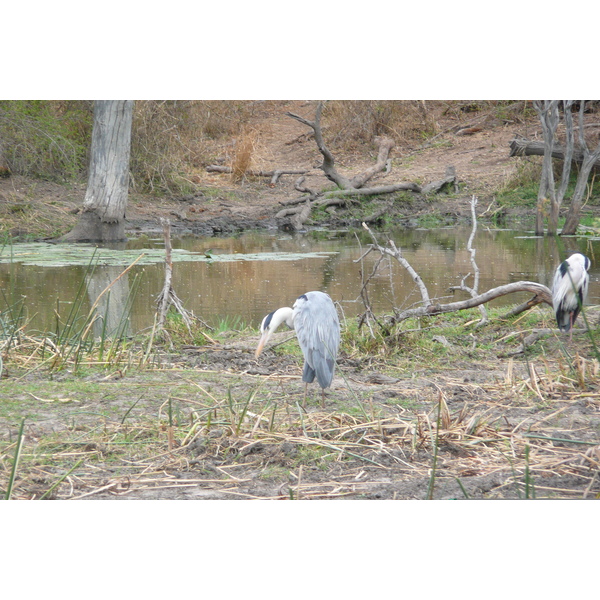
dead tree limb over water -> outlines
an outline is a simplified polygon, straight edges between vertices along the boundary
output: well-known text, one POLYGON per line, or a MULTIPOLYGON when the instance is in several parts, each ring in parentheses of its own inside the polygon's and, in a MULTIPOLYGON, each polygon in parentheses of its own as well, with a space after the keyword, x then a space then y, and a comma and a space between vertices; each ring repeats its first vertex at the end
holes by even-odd
MULTIPOLYGON (((356 262, 360 261, 371 252, 377 252, 383 257, 391 257, 407 270, 419 290, 421 297, 420 306, 403 310, 394 309, 394 314, 383 317, 387 329, 409 318, 423 317, 480 307, 490 301, 500 297, 519 292, 528 292, 534 294, 531 299, 515 308, 509 313, 512 317, 540 304, 545 303, 552 306, 552 294, 548 287, 540 283, 529 281, 518 281, 499 286, 482 293, 477 290, 479 277, 479 270, 475 261, 475 253, 472 244, 473 234, 469 240, 469 250, 474 271, 474 283, 472 287, 466 286, 465 281, 468 276, 464 277, 461 285, 451 289, 467 291, 471 297, 466 299, 448 303, 441 303, 431 298, 426 285, 423 280, 402 254, 401 249, 397 248, 392 239, 386 246, 381 245, 375 235, 364 222, 363 227, 369 234, 373 242, 356 262)), ((475 230, 476 217, 475 210, 476 200, 474 196, 471 202, 475 230)), ((373 312, 370 306, 366 305, 366 318, 372 317, 373 312)), ((487 323, 487 313, 483 310, 481 324, 487 323)), ((362 295, 364 301, 367 295, 362 295)))

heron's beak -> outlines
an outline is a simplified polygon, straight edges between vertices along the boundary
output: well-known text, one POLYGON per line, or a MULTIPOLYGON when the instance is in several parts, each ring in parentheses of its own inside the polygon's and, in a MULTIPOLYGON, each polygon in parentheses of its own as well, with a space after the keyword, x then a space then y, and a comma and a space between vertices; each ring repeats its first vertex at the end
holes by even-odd
POLYGON ((267 329, 262 335, 259 341, 259 343, 255 353, 255 358, 258 358, 261 353, 266 342, 269 337, 269 332, 267 329))

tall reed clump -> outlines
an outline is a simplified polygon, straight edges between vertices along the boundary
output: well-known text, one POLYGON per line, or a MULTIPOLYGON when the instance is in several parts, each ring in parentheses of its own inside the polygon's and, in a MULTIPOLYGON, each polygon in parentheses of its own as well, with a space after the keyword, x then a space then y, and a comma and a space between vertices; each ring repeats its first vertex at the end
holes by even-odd
MULTIPOLYGON (((90 298, 90 281, 93 276, 97 261, 93 257, 83 276, 73 300, 69 302, 67 312, 61 311, 61 301, 57 303, 54 330, 41 333, 25 332, 24 298, 16 305, 8 306, 0 315, 0 348, 5 358, 12 356, 15 361, 38 368, 43 365, 53 371, 69 367, 74 371, 86 360, 91 358, 95 364, 107 366, 121 365, 130 335, 130 317, 133 303, 139 284, 139 276, 135 276, 132 282, 125 281, 124 290, 114 293, 116 284, 123 283, 122 279, 142 255, 102 290, 90 298)), ((6 304, 6 298, 3 291, 1 297, 6 304)))
POLYGON ((257 142, 257 135, 255 131, 244 131, 237 139, 232 159, 232 163, 231 167, 232 171, 231 177, 233 182, 238 182, 242 181, 251 168, 253 163, 253 159, 257 142))

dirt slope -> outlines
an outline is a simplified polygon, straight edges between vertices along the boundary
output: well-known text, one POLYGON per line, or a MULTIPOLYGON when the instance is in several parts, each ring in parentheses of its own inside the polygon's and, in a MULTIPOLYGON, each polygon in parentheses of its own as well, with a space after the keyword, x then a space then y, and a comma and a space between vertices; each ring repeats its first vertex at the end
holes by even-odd
MULTIPOLYGON (((376 182, 387 183, 412 181, 424 184, 443 178, 448 166, 454 166, 465 197, 476 193, 484 203, 491 201, 494 191, 515 174, 519 160, 509 157, 509 142, 515 135, 536 136, 536 120, 517 109, 503 118, 497 117, 498 109, 492 106, 476 112, 465 112, 438 102, 431 107, 436 135, 426 141, 418 137, 418 129, 407 136, 400 135, 392 152, 393 166, 391 173, 376 182)), ((158 230, 157 217, 169 217, 175 231, 209 235, 249 228, 275 227, 273 217, 281 207, 280 202, 302 195, 294 189, 295 175, 285 175, 272 187, 269 178, 251 178, 235 183, 228 174, 210 173, 202 166, 185 176, 197 186, 197 191, 182 198, 154 198, 132 192, 128 209, 128 235, 134 236, 149 230, 158 230)), ((312 101, 269 101, 261 104, 247 124, 246 130, 253 135, 252 168, 270 171, 283 168, 296 169, 312 168, 304 185, 317 190, 332 186, 318 168, 322 160, 309 128, 286 115, 290 111, 313 120, 316 103, 312 101)), ((63 185, 15 176, 0 180, 0 216, 12 235, 35 235, 39 237, 53 237, 70 229, 74 224, 85 193, 85 185, 63 185)), ((372 142, 352 147, 336 147, 335 142, 331 147, 335 154, 336 164, 341 173, 352 176, 374 163, 377 149, 372 142)), ((466 203, 463 198, 443 197, 438 201, 401 207, 404 213, 430 211, 439 207, 440 201, 451 214, 463 214, 466 203)), ((215 141, 212 152, 220 164, 230 165, 237 139, 215 141)))
MULTIPOLYGON (((441 102, 433 107, 436 135, 426 141, 416 135, 401 137, 392 152, 393 166, 390 175, 377 177, 373 183, 417 182, 422 185, 443 178, 449 165, 455 167, 464 195, 477 194, 483 202, 490 201, 496 189, 515 175, 519 161, 509 157, 509 143, 517 135, 536 136, 537 126, 531 115, 526 117, 517 109, 503 120, 495 116, 495 110, 492 106, 476 114, 449 109, 441 102)), ((322 161, 310 128, 287 116, 288 111, 310 120, 314 119, 316 103, 307 101, 288 101, 268 104, 247 127, 256 134, 253 168, 264 170, 313 168, 304 184, 311 189, 331 188, 331 184, 318 167, 322 161)), ((294 188, 295 175, 284 175, 275 186, 269 186, 269 179, 249 179, 238 184, 232 183, 229 175, 204 173, 194 175, 202 185, 234 192, 244 200, 234 206, 239 219, 241 214, 252 220, 269 220, 281 207, 278 202, 301 196, 294 188)), ((338 170, 346 176, 358 174, 374 163, 378 148, 372 143, 349 148, 329 146, 334 153, 338 170)), ((232 207, 223 204, 198 215, 186 213, 191 220, 205 220, 232 207)), ((464 199, 448 199, 445 195, 443 199, 457 215, 465 204, 464 199)), ((221 148, 220 155, 225 165, 231 160, 233 150, 231 144, 221 148)), ((417 202, 411 209, 421 213, 424 207, 417 202)), ((436 201, 427 205, 427 210, 432 210, 436 201)), ((333 137, 332 133, 325 128, 326 137, 333 137)), ((411 207, 403 206, 403 210, 410 212, 411 207)))

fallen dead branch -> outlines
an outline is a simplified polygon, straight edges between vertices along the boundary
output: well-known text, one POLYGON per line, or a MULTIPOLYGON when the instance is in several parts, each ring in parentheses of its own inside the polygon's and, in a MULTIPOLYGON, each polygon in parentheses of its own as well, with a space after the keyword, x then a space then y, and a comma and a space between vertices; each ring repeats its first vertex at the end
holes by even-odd
MULTIPOLYGON (((545 146, 544 142, 531 141, 523 138, 514 138, 510 144, 510 157, 535 155, 533 156, 543 156, 545 146)), ((552 158, 564 160, 568 152, 561 145, 554 143, 551 154, 552 158)), ((572 152, 571 160, 578 164, 583 163, 585 156, 582 150, 575 148, 572 152)), ((593 163, 594 167, 600 167, 600 159, 596 159, 593 163)))
POLYGON ((307 198, 305 205, 300 209, 300 211, 293 215, 291 219, 291 225, 295 231, 299 231, 310 216, 311 210, 311 206, 310 199, 307 198))
MULTIPOLYGON (((492 300, 510 294, 520 292, 528 292, 534 295, 527 303, 518 306, 520 313, 542 303, 552 305, 552 293, 545 285, 536 282, 526 281, 515 282, 497 287, 480 294, 477 289, 479 280, 479 269, 475 261, 475 250, 472 244, 476 230, 476 218, 475 207, 478 201, 474 196, 471 200, 471 207, 473 218, 473 229, 468 243, 468 247, 474 272, 474 282, 473 287, 466 286, 465 280, 470 274, 464 277, 461 284, 453 289, 465 291, 471 295, 469 299, 448 303, 442 303, 433 301, 425 284, 420 276, 402 255, 401 249, 397 248, 393 240, 389 240, 387 246, 382 246, 366 223, 362 226, 367 230, 373 242, 362 256, 354 262, 360 261, 371 252, 377 252, 382 256, 391 257, 403 266, 413 279, 421 295, 422 305, 417 307, 404 310, 395 310, 394 315, 386 316, 384 320, 388 327, 410 318, 429 316, 468 309, 482 306, 482 324, 487 321, 487 315, 482 305, 492 300)), ((366 311, 365 315, 372 314, 370 307, 365 305, 366 311)))
MULTIPOLYGON (((336 206, 345 207, 354 201, 350 198, 346 199, 342 198, 325 198, 321 197, 314 199, 310 197, 299 200, 305 202, 302 206, 291 208, 285 208, 279 211, 275 216, 276 220, 281 221, 280 226, 282 229, 290 228, 297 232, 302 229, 305 223, 309 220, 313 207, 325 207, 336 206)), ((366 219, 367 222, 374 222, 390 207, 389 203, 384 210, 376 212, 377 214, 366 219)), ((286 204, 291 206, 291 201, 286 204)))
MULTIPOLYGON (((419 193, 423 190, 417 183, 406 182, 369 187, 364 186, 377 175, 382 174, 388 175, 391 170, 391 163, 390 154, 395 142, 389 137, 378 137, 374 140, 378 147, 378 154, 375 164, 351 178, 342 175, 336 168, 334 154, 327 148, 322 134, 321 117, 325 102, 319 102, 316 109, 315 119, 312 121, 291 112, 285 113, 290 117, 313 129, 315 142, 323 158, 320 168, 328 179, 336 184, 339 189, 326 192, 320 192, 304 187, 304 177, 308 170, 296 182, 295 189, 303 193, 308 193, 309 197, 302 207, 294 209, 285 208, 277 213, 276 218, 281 222, 279 227, 299 230, 309 220, 312 208, 323 206, 347 206, 348 202, 355 198, 406 191, 419 193)), ((445 182, 435 182, 429 188, 429 194, 438 191, 448 183, 456 180, 455 174, 445 182)), ((296 199, 285 203, 286 206, 300 203, 303 199, 296 199)), ((382 214, 375 214, 367 222, 376 222, 382 214)))
MULTIPOLYGON (((309 172, 310 169, 278 169, 269 171, 257 170, 249 170, 245 172, 245 175, 255 177, 266 177, 271 178, 270 185, 274 186, 282 175, 286 175, 290 174, 297 175, 304 175, 309 172)), ((219 165, 209 165, 205 168, 207 172, 213 172, 230 174, 233 173, 232 167, 219 165)))
POLYGON ((421 193, 426 196, 431 194, 438 193, 452 185, 455 192, 458 192, 458 182, 454 165, 447 167, 445 177, 441 180, 431 182, 422 188, 421 193))
POLYGON ((535 295, 530 301, 530 307, 543 303, 552 304, 552 299, 550 290, 545 286, 536 282, 524 281, 519 281, 494 288, 469 299, 445 304, 435 303, 431 303, 427 306, 402 311, 396 314, 391 320, 393 324, 397 323, 408 318, 426 316, 458 311, 477 307, 494 299, 510 294, 520 292, 529 292, 535 295))
POLYGON ((366 188, 348 189, 338 190, 325 193, 323 197, 344 196, 367 196, 391 193, 399 191, 412 191, 417 193, 421 191, 421 187, 414 183, 399 183, 389 185, 366 188))
POLYGON ((364 171, 350 178, 339 173, 335 165, 335 158, 326 145, 322 134, 321 117, 325 103, 321 101, 317 106, 314 120, 312 121, 293 113, 287 111, 286 115, 311 128, 314 133, 314 138, 319 151, 323 157, 323 162, 320 167, 328 179, 336 184, 342 190, 334 193, 351 194, 374 195, 405 190, 420 192, 422 188, 414 183, 406 183, 368 188, 363 187, 376 175, 383 172, 389 173, 390 168, 389 155, 394 146, 394 142, 391 138, 383 137, 378 137, 374 140, 378 147, 378 155, 375 164, 364 171))

